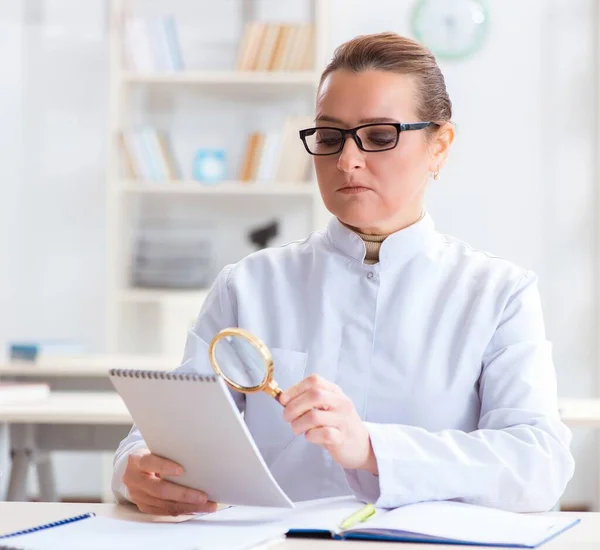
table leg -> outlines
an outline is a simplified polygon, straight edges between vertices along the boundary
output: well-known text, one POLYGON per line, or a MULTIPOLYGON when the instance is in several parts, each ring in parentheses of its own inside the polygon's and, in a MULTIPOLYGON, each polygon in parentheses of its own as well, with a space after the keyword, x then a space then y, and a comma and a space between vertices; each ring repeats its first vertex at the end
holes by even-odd
POLYGON ((10 463, 10 445, 8 424, 4 423, 0 423, 0 501, 6 500, 6 492, 7 488, 10 463))
POLYGON ((11 451, 11 469, 6 498, 7 501, 26 501, 26 496, 27 476, 31 460, 31 452, 25 450, 11 451))
POLYGON ((27 477, 29 468, 33 461, 34 445, 34 426, 23 424, 14 424, 9 426, 9 433, 11 464, 7 494, 7 501, 22 501, 26 500, 27 494, 27 477))
POLYGON ((49 452, 42 452, 38 451, 35 458, 37 470, 40 498, 41 502, 58 502, 58 497, 56 487, 54 472, 49 452))
POLYGON ((25 424, 14 424, 9 426, 9 434, 11 463, 8 487, 6 497, 7 501, 22 501, 26 500, 27 494, 27 475, 31 464, 33 463, 35 446, 34 441, 34 426, 25 424))

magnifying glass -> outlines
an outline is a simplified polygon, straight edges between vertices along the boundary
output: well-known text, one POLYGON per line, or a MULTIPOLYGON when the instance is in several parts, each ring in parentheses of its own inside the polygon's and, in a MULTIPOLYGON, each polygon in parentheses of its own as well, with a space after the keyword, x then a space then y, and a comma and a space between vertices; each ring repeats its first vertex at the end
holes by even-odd
POLYGON ((211 341, 209 348, 209 355, 211 364, 215 372, 224 379, 228 386, 240 392, 251 393, 262 391, 273 397, 279 402, 282 391, 273 378, 274 365, 270 351, 264 343, 254 335, 243 329, 237 328, 226 328, 217 333, 211 341))

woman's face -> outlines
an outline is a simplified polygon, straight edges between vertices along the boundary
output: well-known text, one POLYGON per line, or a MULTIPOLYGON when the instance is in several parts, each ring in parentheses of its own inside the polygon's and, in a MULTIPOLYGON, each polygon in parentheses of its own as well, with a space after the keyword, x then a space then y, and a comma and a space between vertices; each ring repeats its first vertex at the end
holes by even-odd
MULTIPOLYGON (((429 175, 441 167, 453 137, 452 126, 440 129, 437 136, 427 139, 426 130, 400 132, 398 145, 393 149, 380 152, 365 152, 360 150, 352 138, 347 138, 341 154, 313 157, 320 191, 326 208, 343 222, 365 233, 387 234, 412 224, 420 216, 429 175)), ((373 122, 427 122, 418 120, 416 110, 418 98, 415 83, 410 75, 374 70, 357 73, 339 70, 330 74, 324 81, 317 98, 316 111, 316 126, 332 126, 346 129, 373 122)))

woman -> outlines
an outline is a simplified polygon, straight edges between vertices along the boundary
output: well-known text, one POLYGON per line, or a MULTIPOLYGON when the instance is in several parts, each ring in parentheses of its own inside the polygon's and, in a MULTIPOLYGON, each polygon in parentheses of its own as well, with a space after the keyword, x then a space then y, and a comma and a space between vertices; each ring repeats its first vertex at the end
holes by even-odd
MULTIPOLYGON (((326 207, 334 216, 325 231, 313 233, 304 241, 258 252, 221 271, 187 340, 182 370, 209 372, 208 342, 223 327, 240 326, 259 336, 272 351, 285 410, 266 394, 234 395, 257 444, 277 481, 293 500, 352 494, 386 508, 418 501, 453 499, 516 511, 548 511, 560 497, 574 470, 568 429, 559 421, 551 348, 546 339, 535 274, 437 232, 424 209, 424 196, 430 175, 437 180, 454 138, 450 103, 442 75, 431 53, 423 45, 391 33, 357 37, 339 47, 323 74, 317 96, 315 127, 299 133, 309 154, 313 155, 319 187, 326 207)), ((136 429, 121 444, 115 458, 114 490, 148 513, 186 513, 216 509, 204 493, 165 482, 160 475, 177 473, 179 466, 150 454, 136 429)))

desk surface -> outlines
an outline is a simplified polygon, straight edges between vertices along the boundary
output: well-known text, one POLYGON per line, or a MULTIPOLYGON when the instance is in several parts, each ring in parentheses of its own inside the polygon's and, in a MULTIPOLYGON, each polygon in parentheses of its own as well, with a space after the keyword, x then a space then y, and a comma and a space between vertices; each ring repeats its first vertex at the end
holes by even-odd
POLYGON ((105 377, 111 368, 159 370, 172 370, 179 366, 181 358, 151 355, 117 355, 108 354, 104 355, 89 355, 41 358, 35 362, 25 361, 11 361, 0 364, 0 377, 105 377))
POLYGON ((36 401, 18 403, 0 404, 0 423, 25 424, 59 424, 132 425, 132 419, 123 401, 116 392, 51 392, 47 399, 36 401))
POLYGON ((600 399, 563 398, 559 400, 559 409, 561 417, 566 424, 573 427, 587 427, 596 428, 600 427, 600 399))
MULTIPOLYGON (((31 527, 88 512, 93 512, 98 515, 136 521, 178 521, 175 517, 155 518, 140 513, 132 506, 125 506, 113 504, 85 504, 0 502, 0 534, 31 527)), ((597 550, 600 546, 600 513, 595 513, 570 514, 582 519, 581 523, 542 546, 542 550, 597 550)), ((394 547, 400 550, 425 550, 429 548, 449 549, 449 545, 402 544, 394 543, 345 541, 343 548, 372 549, 394 547)), ((269 546, 269 550, 274 549, 303 549, 307 547, 307 540, 282 540, 269 546)), ((330 549, 334 547, 335 541, 310 540, 310 550, 330 549)))

